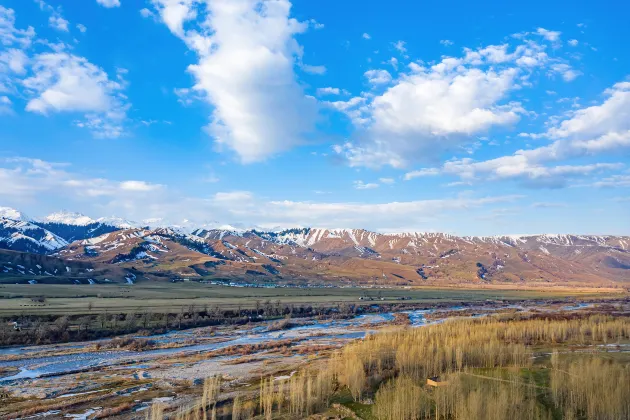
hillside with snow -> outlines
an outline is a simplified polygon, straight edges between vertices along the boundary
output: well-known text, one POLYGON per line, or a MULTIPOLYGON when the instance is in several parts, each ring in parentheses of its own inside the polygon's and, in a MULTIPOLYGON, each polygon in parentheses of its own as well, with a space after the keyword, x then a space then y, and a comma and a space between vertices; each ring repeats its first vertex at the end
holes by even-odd
POLYGON ((122 273, 133 272, 164 278, 230 279, 236 281, 347 284, 410 286, 428 284, 438 285, 455 284, 573 284, 593 286, 630 284, 630 237, 613 236, 548 234, 463 237, 448 234, 415 232, 383 234, 360 229, 297 228, 280 231, 267 231, 212 228, 209 223, 195 229, 193 224, 163 227, 155 220, 143 226, 118 218, 96 219, 77 213, 55 213, 39 221, 25 221, 25 216, 17 210, 2 208, 0 218, 0 248, 30 253, 51 255, 62 260, 116 267, 122 273))

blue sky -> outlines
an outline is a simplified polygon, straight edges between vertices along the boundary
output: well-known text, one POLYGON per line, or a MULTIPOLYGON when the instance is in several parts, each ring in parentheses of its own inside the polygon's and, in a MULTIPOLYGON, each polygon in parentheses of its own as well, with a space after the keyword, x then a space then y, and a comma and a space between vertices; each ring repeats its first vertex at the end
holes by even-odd
POLYGON ((134 220, 161 218, 169 222, 271 228, 305 226, 365 228, 378 231, 438 231, 469 235, 520 233, 630 233, 630 105, 629 4, 578 2, 568 7, 562 2, 456 2, 451 4, 396 1, 376 2, 205 0, 83 0, 3 0, 0 15, 0 205, 16 207, 36 217, 64 208, 97 217, 114 215, 134 220))

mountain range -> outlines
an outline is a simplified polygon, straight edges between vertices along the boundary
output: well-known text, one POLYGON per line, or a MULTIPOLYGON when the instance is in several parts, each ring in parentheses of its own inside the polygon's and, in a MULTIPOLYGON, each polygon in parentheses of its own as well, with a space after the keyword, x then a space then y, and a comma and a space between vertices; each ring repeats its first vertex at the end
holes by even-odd
POLYGON ((558 285, 627 287, 630 283, 630 236, 614 236, 554 234, 471 237, 419 232, 384 234, 358 229, 295 228, 278 231, 243 230, 188 226, 160 226, 156 220, 140 224, 117 218, 93 219, 78 213, 60 212, 35 220, 12 208, 0 207, 0 282, 70 282, 86 284, 116 282, 199 280, 261 285, 385 285, 394 286, 503 284, 516 285, 558 285))

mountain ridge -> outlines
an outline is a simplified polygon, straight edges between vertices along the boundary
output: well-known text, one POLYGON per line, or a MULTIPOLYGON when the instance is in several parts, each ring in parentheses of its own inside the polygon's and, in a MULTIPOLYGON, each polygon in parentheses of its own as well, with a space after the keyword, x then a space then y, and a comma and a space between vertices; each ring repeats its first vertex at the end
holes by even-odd
POLYGON ((379 233, 363 229, 294 228, 275 231, 197 228, 188 233, 179 227, 115 227, 90 218, 94 223, 74 224, 76 220, 87 222, 86 216, 71 214, 70 224, 53 222, 24 222, 1 217, 0 248, 48 255, 66 261, 96 264, 106 272, 108 266, 125 277, 130 271, 148 278, 188 278, 259 282, 316 282, 340 285, 365 284, 393 285, 506 283, 523 284, 532 282, 553 284, 622 285, 630 280, 630 236, 557 234, 521 235, 465 236, 433 232, 379 233))

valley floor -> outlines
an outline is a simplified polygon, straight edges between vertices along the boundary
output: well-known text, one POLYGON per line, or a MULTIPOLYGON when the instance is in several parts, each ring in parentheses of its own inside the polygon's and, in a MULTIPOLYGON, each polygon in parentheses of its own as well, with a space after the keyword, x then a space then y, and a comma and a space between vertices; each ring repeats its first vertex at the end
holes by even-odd
MULTIPOLYGON (((274 395, 294 383, 305 380, 304 369, 328 371, 332 355, 337 351, 370 343, 381 334, 440 326, 446 319, 455 318, 462 320, 549 318, 554 319, 572 319, 600 314, 599 319, 621 319, 630 311, 628 300, 620 299, 611 302, 585 303, 573 298, 542 299, 540 295, 531 300, 488 302, 480 293, 475 304, 442 304, 426 301, 427 308, 329 318, 318 316, 295 318, 281 322, 272 320, 238 325, 203 327, 150 336, 133 334, 118 338, 76 343, 0 349, 0 418, 57 418, 63 416, 78 418, 144 418, 148 412, 151 418, 171 418, 200 406, 197 399, 208 385, 206 377, 220 378, 220 394, 214 397, 216 410, 226 419, 232 416, 236 398, 245 413, 273 418, 304 418, 317 412, 346 416, 350 412, 364 419, 408 417, 384 416, 389 408, 380 403, 377 389, 368 381, 361 385, 360 397, 353 395, 355 383, 345 376, 334 380, 340 388, 325 397, 327 403, 300 408, 292 414, 288 400, 263 407, 258 401, 271 389, 274 395), (261 385, 261 378, 265 378, 269 385, 261 385)), ((473 354, 469 355, 470 369, 457 381, 523 382, 525 387, 550 387, 550 377, 545 371, 552 351, 571 352, 563 360, 583 354, 601 354, 603 358, 626 364, 630 361, 627 323, 623 334, 602 340, 589 338, 581 341, 538 343, 530 348, 534 362, 521 371, 499 363, 499 369, 479 369, 473 362, 473 354)), ((387 370, 378 374, 381 379, 396 372, 387 370)), ((333 369, 340 375, 351 367, 347 364, 345 369, 333 369)), ((432 390, 419 394, 433 399, 432 390)))

